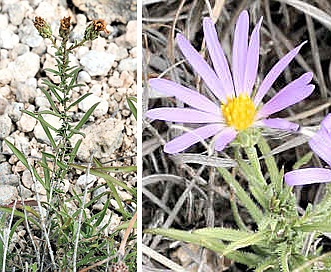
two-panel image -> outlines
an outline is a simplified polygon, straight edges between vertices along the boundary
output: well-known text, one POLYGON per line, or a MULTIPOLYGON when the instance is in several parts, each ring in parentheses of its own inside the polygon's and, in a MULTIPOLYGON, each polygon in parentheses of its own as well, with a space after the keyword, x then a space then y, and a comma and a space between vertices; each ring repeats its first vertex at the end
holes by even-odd
POLYGON ((0 271, 37 272, 41 271, 178 272, 249 271, 264 272, 292 272, 331 271, 331 117, 329 113, 331 92, 331 3, 326 0, 254 0, 248 1, 214 0, 0 0, 0 271))

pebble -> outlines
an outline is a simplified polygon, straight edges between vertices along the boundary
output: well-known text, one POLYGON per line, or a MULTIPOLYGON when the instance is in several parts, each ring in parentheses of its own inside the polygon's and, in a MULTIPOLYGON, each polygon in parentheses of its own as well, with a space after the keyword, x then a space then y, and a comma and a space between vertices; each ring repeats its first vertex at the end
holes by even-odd
MULTIPOLYGON (((20 119, 17 123, 18 129, 22 132, 29 132, 33 131, 34 128, 37 122, 37 120, 31 116, 25 113, 23 113, 20 119)), ((34 111, 34 107, 35 106, 31 105, 27 108, 28 111, 32 112, 34 111)))
POLYGON ((0 205, 7 205, 11 203, 14 200, 18 198, 18 192, 16 187, 9 185, 0 185, 0 205))
MULTIPOLYGON (((93 124, 81 130, 86 136, 83 140, 77 155, 77 159, 84 161, 89 161, 90 156, 92 151, 96 158, 100 159, 109 157, 113 152, 121 146, 123 138, 123 132, 124 127, 123 122, 115 119, 107 119, 106 121, 99 124, 93 124)), ((72 139, 74 144, 78 139, 81 139, 81 135, 74 135, 72 139)))
POLYGON ((5 112, 8 105, 8 101, 2 97, 1 96, 0 94, 0 115, 3 115, 5 112))
POLYGON ((12 73, 12 77, 18 82, 23 82, 32 77, 32 79, 36 75, 40 68, 40 57, 36 54, 32 52, 28 52, 18 57, 15 61, 10 63, 8 66, 12 73))
POLYGON ((137 70, 137 59, 135 58, 129 58, 121 60, 118 66, 118 69, 120 72, 125 71, 129 71, 133 72, 137 70))
POLYGON ((115 56, 111 54, 105 52, 101 52, 93 50, 92 50, 83 55, 80 61, 81 65, 83 65, 85 70, 89 73, 90 76, 106 76, 110 70, 114 62, 115 58, 115 56))
POLYGON ((19 31, 19 35, 21 42, 33 48, 37 47, 43 42, 43 38, 40 36, 38 32, 35 28, 33 24, 33 21, 29 19, 26 19, 24 22, 23 28, 22 26, 19 31))
POLYGON ((78 73, 77 82, 79 82, 90 83, 91 81, 91 76, 85 71, 81 71, 78 73))
POLYGON ((9 136, 11 131, 12 125, 12 124, 11 120, 7 114, 3 114, 5 115, 0 115, 0 140, 2 140, 9 136))
POLYGON ((126 32, 125 36, 127 43, 128 41, 129 46, 131 46, 133 47, 137 45, 137 21, 129 21, 126 27, 126 32))
POLYGON ((9 49, 13 49, 15 45, 17 45, 19 42, 19 36, 15 34, 12 30, 8 29, 0 29, 0 48, 9 49))
POLYGON ((25 14, 29 9, 31 10, 33 9, 29 6, 29 2, 27 1, 19 1, 19 2, 11 4, 8 9, 9 18, 11 23, 18 26, 18 25, 22 24, 25 14))
MULTIPOLYGON (((12 78, 12 74, 11 70, 7 68, 4 68, 0 70, 0 85, 6 85, 10 83, 12 78)), ((6 88, 6 86, 2 87, 5 88, 6 88)), ((1 94, 3 94, 2 91, 1 94)))
POLYGON ((110 43, 107 48, 106 52, 108 52, 115 55, 115 60, 118 61, 127 58, 129 55, 127 49, 123 47, 119 47, 116 43, 110 43))
POLYGON ((102 116, 106 114, 108 110, 108 102, 105 100, 93 94, 87 98, 82 101, 78 104, 78 108, 84 112, 86 112, 95 104, 99 102, 100 103, 96 108, 93 113, 93 116, 98 117, 102 116))
POLYGON ((22 182, 23 184, 26 188, 31 189, 31 188, 33 184, 33 182, 31 174, 29 170, 27 169, 23 171, 22 178, 22 182))
POLYGON ((0 13, 0 30, 2 29, 6 29, 8 26, 8 15, 6 14, 0 13))
POLYGON ((22 114, 21 110, 24 109, 24 105, 23 103, 13 102, 9 107, 8 111, 8 115, 11 119, 12 121, 16 123, 18 121, 19 121, 22 115, 22 114))
POLYGON ((24 81, 26 82, 18 82, 16 88, 15 95, 16 93, 16 101, 25 103, 28 102, 32 103, 34 101, 38 94, 37 89, 37 80, 34 78, 29 78, 24 81))
POLYGON ((76 186, 77 185, 83 189, 84 189, 86 185, 87 189, 91 188, 94 184, 94 183, 97 179, 97 177, 93 175, 89 174, 90 175, 82 174, 77 180, 76 186))
POLYGON ((11 52, 11 57, 12 59, 16 59, 17 57, 26 53, 29 52, 29 46, 25 44, 20 43, 16 45, 15 46, 11 52))

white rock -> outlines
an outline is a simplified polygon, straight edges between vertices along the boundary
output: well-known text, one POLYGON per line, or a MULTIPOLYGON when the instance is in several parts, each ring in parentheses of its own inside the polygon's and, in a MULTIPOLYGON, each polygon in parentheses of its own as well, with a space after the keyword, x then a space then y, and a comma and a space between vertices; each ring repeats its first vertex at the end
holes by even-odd
POLYGON ((56 10, 56 6, 48 2, 50 1, 42 1, 39 5, 37 9, 35 11, 36 16, 40 16, 46 20, 49 24, 52 24, 53 20, 55 20, 55 19, 57 15, 56 10))
POLYGON ((81 71, 78 73, 77 82, 81 82, 90 83, 91 81, 91 76, 85 71, 81 71))
POLYGON ((19 31, 19 35, 22 43, 23 43, 33 48, 36 47, 37 47, 42 43, 43 39, 39 34, 35 27, 34 26, 32 20, 25 20, 24 23, 23 27, 20 27, 19 31))
POLYGON ((26 53, 30 51, 30 50, 29 46, 25 44, 20 43, 16 45, 15 46, 12 51, 11 54, 12 59, 16 59, 17 57, 26 53))
POLYGON ((8 15, 6 14, 1 13, 0 16, 0 29, 6 29, 8 25, 8 15))
MULTIPOLYGON (((25 113, 23 113, 20 119, 17 123, 18 129, 23 132, 29 132, 33 131, 34 128, 37 122, 37 120, 31 116, 25 113)), ((27 110, 32 111, 34 111, 34 107, 31 105, 30 105, 27 110)))
MULTIPOLYGON (((109 158, 110 154, 114 152, 118 148, 121 146, 123 138, 123 134, 122 132, 124 128, 123 122, 115 119, 109 119, 102 123, 98 124, 94 124, 87 127, 81 130, 86 136, 83 140, 77 155, 78 159, 84 161, 88 161, 91 153, 97 158, 101 159, 104 158, 109 158)), ((74 135, 72 139, 73 145, 77 140, 83 138, 79 135, 74 135)))
POLYGON ((14 25, 18 25, 22 24, 24 18, 27 11, 27 10, 31 10, 33 9, 29 6, 29 2, 27 1, 20 1, 17 3, 15 3, 9 6, 8 10, 9 18, 12 24, 14 25))
POLYGON ((129 55, 127 49, 123 47, 119 47, 116 43, 110 43, 107 48, 106 52, 108 52, 115 55, 115 60, 118 61, 122 59, 124 59, 128 57, 129 55))
POLYGON ((105 100, 99 97, 94 94, 92 94, 87 98, 82 101, 78 104, 78 108, 82 110, 83 112, 87 112, 93 105, 99 102, 101 103, 96 107, 96 108, 93 113, 93 116, 98 117, 102 116, 106 114, 108 110, 108 102, 105 100))
POLYGON ((9 204, 14 200, 18 198, 18 192, 16 188, 16 187, 8 185, 1 185, 0 188, 0 205, 4 205, 9 204))
POLYGON ((137 59, 135 58, 129 58, 121 60, 119 64, 118 69, 120 72, 125 71, 131 71, 133 72, 137 70, 137 59))
POLYGON ((102 90, 102 85, 100 84, 95 84, 91 87, 90 92, 97 96, 101 96, 102 90))
POLYGON ((12 74, 12 78, 19 82, 25 81, 28 78, 32 77, 33 79, 39 70, 40 66, 40 58, 37 54, 30 52, 28 52, 18 57, 15 61, 10 63, 8 67, 11 70, 12 74))
POLYGON ((126 28, 126 32, 125 37, 128 44, 133 47, 137 45, 137 21, 129 21, 126 28))
POLYGON ((88 175, 84 174, 80 176, 77 181, 76 185, 80 186, 83 190, 84 189, 86 185, 87 189, 91 188, 96 180, 97 180, 96 176, 90 174, 88 175))
POLYGON ((11 131, 12 125, 12 124, 11 120, 7 114, 3 114, 5 115, 0 115, 0 138, 1 140, 9 136, 11 131))
POLYGON ((80 61, 81 65, 83 65, 85 70, 91 75, 89 76, 106 76, 114 63, 115 57, 114 55, 104 52, 94 51, 96 50, 91 50, 82 57, 80 61))
POLYGON ((10 83, 12 79, 12 74, 10 69, 6 68, 0 70, 0 85, 6 85, 10 83))
POLYGON ((14 32, 9 29, 0 29, 0 48, 11 49, 13 49, 15 45, 19 43, 19 36, 15 34, 14 33, 14 32))
POLYGON ((21 118, 22 114, 21 110, 24 109, 24 104, 22 103, 13 102, 9 107, 8 111, 8 115, 11 119, 13 122, 17 122, 21 118))
POLYGON ((33 102, 38 95, 37 88, 37 80, 34 78, 29 78, 24 82, 18 82, 16 88, 15 95, 16 93, 16 101, 21 102, 33 102))
POLYGON ((26 171, 25 169, 22 175, 22 182, 25 187, 29 189, 31 189, 31 188, 33 184, 32 176, 31 175, 30 171, 26 169, 26 171))

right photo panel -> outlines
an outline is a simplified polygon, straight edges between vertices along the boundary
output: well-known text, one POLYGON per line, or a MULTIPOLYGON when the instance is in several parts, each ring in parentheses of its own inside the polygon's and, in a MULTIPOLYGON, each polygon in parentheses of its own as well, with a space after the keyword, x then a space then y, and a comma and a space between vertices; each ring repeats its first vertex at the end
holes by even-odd
POLYGON ((144 89, 142 100, 142 150, 143 176, 142 181, 143 271, 297 271, 331 271, 331 117, 329 113, 331 80, 331 5, 329 1, 270 0, 252 1, 199 0, 185 1, 142 0, 142 72, 144 89))

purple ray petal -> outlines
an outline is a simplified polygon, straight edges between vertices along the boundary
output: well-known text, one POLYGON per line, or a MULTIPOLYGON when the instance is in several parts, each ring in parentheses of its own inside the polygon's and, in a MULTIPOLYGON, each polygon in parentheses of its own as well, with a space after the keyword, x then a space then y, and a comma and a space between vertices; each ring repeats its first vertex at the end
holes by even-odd
POLYGON ((284 130, 291 131, 296 131, 299 129, 299 125, 295 123, 293 123, 281 118, 270 118, 266 119, 260 120, 260 122, 262 126, 266 126, 271 128, 284 130))
POLYGON ((187 108, 169 108, 163 107, 165 108, 160 108, 152 109, 146 112, 145 116, 154 120, 156 119, 159 120, 188 123, 218 123, 222 122, 223 118, 222 116, 217 116, 217 115, 193 109, 187 108))
POLYGON ((301 169, 292 171, 285 174, 284 177, 286 183, 291 186, 298 185, 303 185, 316 183, 320 183, 331 182, 331 171, 330 169, 318 168, 307 168, 305 169, 301 169))
POLYGON ((232 56, 232 66, 233 78, 235 89, 237 97, 241 93, 246 92, 244 83, 246 62, 247 57, 248 37, 249 19, 248 12, 245 10, 241 12, 237 21, 234 36, 232 56))
POLYGON ((164 152, 172 154, 177 153, 182 151, 195 144, 216 134, 223 129, 223 126, 218 124, 211 124, 196 129, 192 131, 175 138, 169 142, 164 146, 164 152))
POLYGON ((218 134, 215 143, 215 149, 218 151, 222 151, 228 143, 229 143, 234 140, 237 134, 237 131, 231 127, 227 127, 218 134))
POLYGON ((282 110, 302 100, 310 95, 314 89, 315 86, 311 84, 307 85, 311 80, 314 75, 310 72, 304 74, 300 77, 287 85, 282 89, 260 109, 258 113, 257 118, 266 117, 274 113, 282 110))
POLYGON ((222 89, 222 85, 221 81, 216 74, 208 64, 202 57, 186 39, 181 34, 177 34, 176 38, 178 46, 183 54, 194 69, 201 77, 210 89, 222 102, 226 102, 226 92, 222 89))
POLYGON ((172 81, 164 79, 150 79, 149 82, 150 86, 157 91, 165 94, 169 96, 175 96, 179 100, 195 108, 203 111, 212 113, 216 114, 220 114, 221 110, 220 106, 217 105, 205 97, 197 92, 183 86, 172 81))
POLYGON ((229 68, 228 63, 218 39, 217 33, 214 24, 211 19, 208 17, 203 19, 203 26, 205 38, 208 50, 215 70, 222 83, 222 88, 225 92, 227 97, 232 97, 235 95, 234 90, 231 73, 229 68))
POLYGON ((301 48, 306 42, 304 42, 292 50, 279 60, 273 67, 266 76, 260 86, 254 99, 254 103, 257 107, 265 95, 270 89, 273 84, 279 76, 293 59, 298 53, 301 48))
POLYGON ((262 18, 261 18, 258 23, 253 30, 250 40, 247 53, 247 58, 245 72, 245 90, 250 96, 253 89, 254 83, 255 85, 257 75, 259 60, 260 35, 260 29, 262 22, 262 18))
POLYGON ((322 128, 308 141, 309 145, 314 152, 326 162, 330 165, 331 165, 331 147, 330 149, 331 143, 331 138, 326 129, 322 128))

